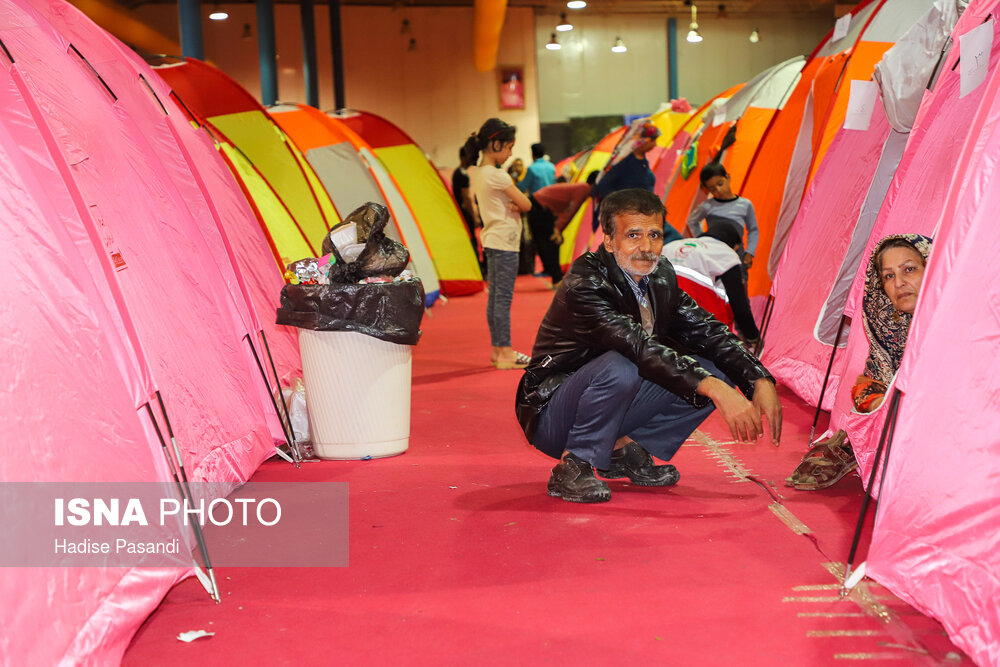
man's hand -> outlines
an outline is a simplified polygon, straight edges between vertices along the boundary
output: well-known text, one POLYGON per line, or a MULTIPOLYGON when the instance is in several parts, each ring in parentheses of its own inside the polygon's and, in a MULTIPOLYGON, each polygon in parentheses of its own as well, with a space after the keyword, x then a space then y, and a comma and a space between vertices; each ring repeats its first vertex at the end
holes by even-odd
POLYGON ((754 387, 753 404, 763 415, 769 424, 772 441, 775 446, 780 446, 780 441, 782 426, 782 409, 774 383, 764 377, 756 381, 754 387))
MULTIPOLYGON (((714 376, 710 376, 701 381, 697 388, 697 393, 703 395, 712 400, 719 412, 730 428, 734 440, 744 443, 755 442, 763 432, 759 408, 748 400, 738 391, 714 376)), ((778 420, 780 433, 780 404, 778 410, 778 420)))
POLYGON ((748 268, 752 267, 754 258, 753 254, 745 253, 742 260, 743 264, 748 268))
POLYGON ((559 245, 561 245, 563 241, 562 233, 558 229, 553 232, 550 238, 550 240, 559 245))

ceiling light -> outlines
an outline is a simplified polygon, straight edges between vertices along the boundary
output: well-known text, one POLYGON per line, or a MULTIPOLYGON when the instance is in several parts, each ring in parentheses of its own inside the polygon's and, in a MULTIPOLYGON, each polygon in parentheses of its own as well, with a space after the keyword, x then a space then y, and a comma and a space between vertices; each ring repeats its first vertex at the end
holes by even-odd
POLYGON ((758 43, 760 40, 759 30, 755 28, 751 33, 749 37, 749 41, 754 44, 758 43))
POLYGON ((560 20, 559 24, 556 26, 556 30, 561 32, 570 31, 574 28, 572 25, 567 19, 567 14, 563 13, 560 20))
POLYGON ((229 15, 227 12, 222 10, 216 5, 215 9, 210 13, 208 18, 211 20, 219 21, 228 19, 229 15))
POLYGON ((568 9, 582 9, 586 7, 587 3, 583 0, 569 0, 566 5, 568 9))
POLYGON ((552 33, 551 38, 547 44, 546 42, 546 49, 555 51, 556 50, 561 50, 561 46, 557 39, 556 33, 552 33))
POLYGON ((702 37, 699 32, 699 27, 697 21, 697 7, 692 3, 691 8, 691 21, 689 25, 689 30, 687 34, 686 40, 691 43, 697 43, 702 41, 702 37))
POLYGON ((615 53, 623 53, 627 51, 627 48, 623 41, 620 37, 616 37, 615 44, 611 47, 611 51, 615 53))

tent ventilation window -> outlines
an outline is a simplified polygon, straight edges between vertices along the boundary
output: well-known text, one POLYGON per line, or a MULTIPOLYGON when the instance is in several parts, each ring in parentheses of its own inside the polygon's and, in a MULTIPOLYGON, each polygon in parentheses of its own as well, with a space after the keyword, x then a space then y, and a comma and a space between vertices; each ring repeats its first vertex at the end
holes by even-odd
POLYGON ((86 66, 93 75, 94 75, 115 102, 118 98, 96 70, 82 54, 72 43, 68 46, 86 66))
POLYGON ((15 60, 1 39, 0 42, 0 48, 6 56, 10 63, 10 64, 14 64, 15 60))
POLYGON ((140 74, 139 78, 144 87, 156 102, 159 107, 164 115, 169 115, 168 111, 158 96, 149 84, 147 80, 144 76, 140 74))

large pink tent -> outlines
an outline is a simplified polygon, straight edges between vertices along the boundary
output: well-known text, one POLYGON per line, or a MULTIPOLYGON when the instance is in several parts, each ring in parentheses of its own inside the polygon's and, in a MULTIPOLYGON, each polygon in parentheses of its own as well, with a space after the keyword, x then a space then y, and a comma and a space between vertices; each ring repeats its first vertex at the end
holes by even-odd
MULTIPOLYGON (((875 243, 886 235, 912 232, 932 236, 943 211, 949 184, 949 178, 941 178, 941 165, 950 165, 952 170, 966 138, 970 123, 984 97, 984 85, 960 97, 960 69, 953 68, 959 56, 958 49, 952 49, 939 68, 940 73, 933 89, 925 94, 894 178, 867 242, 843 312, 850 318, 860 317, 860 302, 865 264, 875 243)), ((865 416, 855 413, 846 384, 835 393, 831 424, 835 428, 844 428, 850 436, 862 473, 870 469, 877 439, 884 417, 884 409, 865 416)), ((853 327, 846 348, 839 362, 842 378, 860 373, 869 348, 861 327, 853 327)), ((981 11, 987 11, 980 17, 980 23, 990 11, 981 9, 987 2, 968 7, 953 32, 953 38, 968 29, 967 21, 981 11)), ((991 62, 1000 56, 1000 39, 994 39, 991 62)))
MULTIPOLYGON (((992 58, 993 67, 979 111, 969 125, 965 147, 954 157, 958 168, 952 178, 931 261, 924 278, 919 304, 896 385, 902 396, 869 559, 869 572, 902 599, 940 619, 954 641, 981 665, 1000 665, 1000 438, 995 430, 1000 420, 997 380, 1000 375, 1000 288, 996 279, 994 257, 1000 244, 998 166, 1000 155, 1000 70, 992 58)), ((972 17, 964 17, 957 34, 979 25, 972 17)))
MULTIPOLYGON (((942 621, 954 641, 981 664, 996 664, 1000 658, 1000 617, 996 601, 1000 596, 998 545, 1000 481, 1000 447, 992 431, 998 422, 995 383, 1000 328, 991 259, 997 244, 995 170, 1000 142, 997 137, 1000 42, 995 23, 988 81, 961 97, 957 47, 942 60, 933 89, 924 95, 901 160, 877 218, 867 238, 845 308, 847 316, 860 317, 861 280, 873 244, 888 234, 910 232, 937 235, 902 366, 894 384, 903 394, 885 484, 879 491, 879 509, 867 571, 899 596, 942 621)), ((844 381, 837 392, 830 426, 847 430, 866 484, 889 403, 869 415, 855 413, 844 381)), ((861 370, 869 346, 860 325, 850 331, 846 352, 838 359, 839 375, 850 378, 861 370)), ((960 45, 963 35, 984 23, 996 9, 996 0, 970 4, 952 32, 952 42, 960 45)), ((778 286, 807 279, 807 261, 796 273, 789 254, 784 257, 778 286)), ((876 131, 884 117, 875 116, 876 131)), ((810 322, 817 316, 814 302, 810 322)))
MULTIPOLYGON (((867 129, 839 129, 801 205, 784 250, 771 292, 774 301, 763 359, 774 375, 812 405, 817 405, 849 289, 861 263, 861 256, 904 150, 917 107, 956 18, 955 10, 943 12, 934 7, 890 50, 876 67, 876 77, 883 82, 880 104, 876 104, 867 129), (886 108, 892 114, 895 127, 891 127, 886 108)), ((822 407, 830 409, 840 380, 841 364, 834 363, 822 407)), ((847 329, 841 335, 841 347, 847 343, 847 329)))
MULTIPOLYGON (((3 71, 0 89, 0 148, 3 152, 3 251, 14 270, 3 277, 8 296, 3 314, 10 383, 4 390, 5 413, 22 417, 4 420, 4 481, 154 481, 167 479, 159 444, 144 407, 160 390, 191 478, 231 486, 243 482, 272 451, 281 430, 248 345, 260 327, 251 284, 235 263, 241 248, 227 237, 249 210, 231 194, 239 192, 211 166, 219 161, 203 137, 198 139, 162 85, 117 43, 62 0, 5 3, 0 9, 0 37, 13 62, 3 71)), ((19 603, 3 606, 4 658, 15 664, 104 664, 117 661, 140 622, 156 606, 170 585, 190 570, 66 569, 4 569, 0 585, 4 598, 19 603), (46 642, 37 642, 39 618, 44 618, 46 642)))

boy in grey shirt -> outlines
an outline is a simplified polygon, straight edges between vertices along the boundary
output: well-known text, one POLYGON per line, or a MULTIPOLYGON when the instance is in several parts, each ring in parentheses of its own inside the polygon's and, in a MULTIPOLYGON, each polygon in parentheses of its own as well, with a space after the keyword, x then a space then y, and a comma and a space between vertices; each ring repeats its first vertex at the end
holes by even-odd
POLYGON ((744 274, 752 265, 758 239, 758 229, 753 205, 749 200, 732 193, 729 175, 720 163, 711 162, 700 171, 700 181, 703 188, 709 193, 710 197, 693 211, 686 223, 693 237, 705 235, 718 239, 733 248, 739 254, 744 267, 744 274), (743 243, 744 228, 747 234, 745 249, 743 243), (703 232, 701 225, 703 219, 707 225, 703 232))

